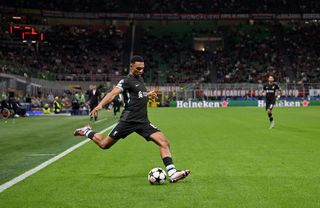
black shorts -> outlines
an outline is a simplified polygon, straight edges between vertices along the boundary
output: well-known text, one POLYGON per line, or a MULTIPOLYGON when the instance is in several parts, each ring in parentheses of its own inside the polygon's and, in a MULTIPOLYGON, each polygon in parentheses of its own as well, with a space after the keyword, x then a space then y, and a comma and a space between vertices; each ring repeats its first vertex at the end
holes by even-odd
POLYGON ((271 110, 272 110, 275 104, 275 100, 266 100, 266 110, 270 109, 271 110))
POLYGON ((129 135, 134 132, 135 132, 143 137, 148 141, 149 141, 149 139, 150 135, 156 132, 160 131, 160 129, 150 123, 144 123, 128 122, 120 121, 111 131, 109 134, 109 136, 116 140, 127 137, 129 135))

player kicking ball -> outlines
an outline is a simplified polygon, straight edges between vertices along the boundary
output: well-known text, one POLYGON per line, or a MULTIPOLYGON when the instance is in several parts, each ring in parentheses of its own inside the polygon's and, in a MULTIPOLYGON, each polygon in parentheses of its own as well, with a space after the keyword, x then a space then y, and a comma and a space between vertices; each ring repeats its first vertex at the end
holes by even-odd
POLYGON ((272 114, 272 110, 275 104, 276 100, 280 99, 280 89, 278 85, 274 83, 274 77, 270 75, 268 78, 268 83, 264 85, 263 90, 263 94, 266 98, 266 110, 269 118, 270 124, 270 129, 275 128, 275 123, 272 114), (277 97, 276 95, 277 93, 277 97))
POLYGON ((98 145, 101 149, 108 149, 118 141, 126 137, 132 133, 135 132, 142 136, 148 141, 152 141, 160 147, 160 154, 167 171, 170 178, 170 182, 173 183, 183 179, 189 175, 190 171, 188 170, 178 170, 176 169, 171 156, 169 141, 162 132, 149 121, 147 113, 147 106, 148 98, 152 99, 157 98, 157 94, 153 91, 148 92, 143 81, 142 76, 144 69, 144 61, 142 57, 138 56, 133 56, 130 61, 130 72, 128 76, 120 81, 117 86, 113 88, 90 113, 90 115, 94 115, 107 104, 113 101, 114 98, 121 93, 123 96, 125 106, 119 121, 117 125, 112 129, 108 136, 105 137, 102 135, 93 131, 89 125, 75 130, 74 133, 75 136, 86 136, 98 145))

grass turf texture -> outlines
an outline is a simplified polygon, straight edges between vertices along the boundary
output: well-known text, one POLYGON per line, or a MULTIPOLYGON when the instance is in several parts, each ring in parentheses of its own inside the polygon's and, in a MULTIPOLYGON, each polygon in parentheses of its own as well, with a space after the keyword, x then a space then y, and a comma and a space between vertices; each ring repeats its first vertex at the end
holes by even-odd
MULTIPOLYGON (((193 172, 186 180, 179 183, 156 186, 149 185, 147 181, 147 172, 157 166, 163 167, 157 146, 134 134, 119 142, 109 150, 100 150, 92 141, 41 171, 5 191, 0 194, 0 207, 142 207, 146 206, 165 207, 320 207, 320 201, 320 127, 320 107, 310 107, 308 108, 276 108, 273 112, 277 127, 270 130, 267 115, 263 109, 253 108, 199 109, 182 109, 166 108, 149 110, 150 120, 164 132, 170 140, 175 163, 178 168, 188 168, 193 172)), ((82 117, 60 118, 38 118, 17 119, 15 123, 1 123, 0 129, 1 133, 1 167, 0 171, 2 180, 12 178, 25 171, 27 162, 30 167, 41 160, 36 157, 21 157, 26 154, 39 153, 58 153, 83 139, 72 137, 72 130, 88 120, 82 117), (43 127, 45 123, 50 124, 50 128, 43 127)), ((92 125, 99 131, 111 125, 114 120, 110 117, 107 121, 92 125)))

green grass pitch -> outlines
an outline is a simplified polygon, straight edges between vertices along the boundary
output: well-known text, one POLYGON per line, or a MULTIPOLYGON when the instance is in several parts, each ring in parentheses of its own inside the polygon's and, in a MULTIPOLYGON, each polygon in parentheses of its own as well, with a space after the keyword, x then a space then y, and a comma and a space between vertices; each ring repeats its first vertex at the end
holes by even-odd
MULTIPOLYGON (((270 129, 265 109, 238 107, 221 109, 181 109, 169 108, 149 109, 150 120, 164 132, 170 140, 174 161, 177 168, 187 168, 191 170, 190 176, 184 181, 174 184, 167 183, 159 186, 149 184, 147 180, 147 172, 154 167, 163 167, 158 148, 154 143, 146 141, 134 133, 108 150, 100 150, 94 143, 90 142, 23 181, 0 193, 0 208, 43 207, 78 207, 132 207, 136 208, 147 207, 268 207, 320 207, 320 107, 296 108, 276 108, 273 113, 276 123, 276 129, 270 129)), ((0 184, 6 182, 52 157, 50 154, 57 154, 85 139, 72 136, 73 129, 87 123, 88 117, 32 117, 0 121, 0 184)), ((103 114, 104 121, 97 123, 92 122, 93 127, 99 131, 113 124, 116 120, 108 113, 103 114)))

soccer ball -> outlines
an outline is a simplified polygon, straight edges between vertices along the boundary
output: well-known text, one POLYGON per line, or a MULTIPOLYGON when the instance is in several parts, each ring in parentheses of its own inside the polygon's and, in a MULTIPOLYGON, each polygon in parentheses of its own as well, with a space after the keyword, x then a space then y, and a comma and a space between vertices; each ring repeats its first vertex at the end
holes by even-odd
POLYGON ((166 178, 167 176, 165 171, 161 168, 153 168, 148 174, 148 181, 151 182, 149 183, 153 185, 157 185, 164 184, 166 180, 166 178))

